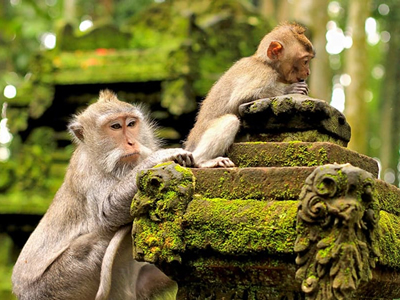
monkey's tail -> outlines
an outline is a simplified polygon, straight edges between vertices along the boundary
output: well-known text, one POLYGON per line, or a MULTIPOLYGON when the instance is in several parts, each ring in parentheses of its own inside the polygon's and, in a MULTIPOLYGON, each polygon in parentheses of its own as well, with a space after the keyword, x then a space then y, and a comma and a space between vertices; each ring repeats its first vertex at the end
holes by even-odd
POLYGON ((116 252, 117 252, 122 242, 125 237, 131 230, 131 226, 126 226, 121 228, 115 233, 110 242, 107 248, 104 256, 102 262, 100 278, 100 283, 99 288, 96 295, 95 300, 106 300, 110 292, 111 286, 112 268, 114 260, 116 256, 116 252))

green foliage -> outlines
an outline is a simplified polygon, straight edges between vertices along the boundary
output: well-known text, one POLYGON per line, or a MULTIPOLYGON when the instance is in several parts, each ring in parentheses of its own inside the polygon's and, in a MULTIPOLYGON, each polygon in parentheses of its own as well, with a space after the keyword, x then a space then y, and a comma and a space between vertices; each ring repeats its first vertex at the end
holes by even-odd
POLYGON ((11 276, 13 263, 11 259, 11 255, 13 244, 11 238, 5 234, 0 234, 0 299, 5 300, 12 300, 16 299, 11 293, 11 276))
POLYGON ((17 139, 13 141, 11 149, 12 155, 10 160, 5 162, 0 162, 0 212, 5 212, 14 213, 22 211, 26 213, 43 213, 47 208, 56 191, 61 184, 64 176, 66 163, 71 152, 69 148, 62 151, 56 151, 55 133, 53 129, 46 127, 41 127, 32 131, 25 144, 23 144, 17 139), (61 152, 67 153, 61 161, 61 171, 58 170, 59 166, 54 159, 56 155, 61 152))

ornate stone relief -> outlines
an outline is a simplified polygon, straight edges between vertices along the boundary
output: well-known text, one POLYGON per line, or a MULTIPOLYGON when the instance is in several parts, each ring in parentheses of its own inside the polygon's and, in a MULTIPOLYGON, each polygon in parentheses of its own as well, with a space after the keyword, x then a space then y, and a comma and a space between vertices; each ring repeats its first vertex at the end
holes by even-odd
POLYGON ((379 218, 379 209, 375 195, 374 178, 370 173, 349 164, 340 165, 336 164, 332 164, 318 167, 307 179, 300 195, 297 219, 297 239, 295 244, 296 260, 298 267, 295 277, 301 281, 301 288, 307 299, 350 299, 360 283, 369 281, 372 277, 371 269, 375 267, 376 262, 380 254, 377 246, 376 231, 379 218))

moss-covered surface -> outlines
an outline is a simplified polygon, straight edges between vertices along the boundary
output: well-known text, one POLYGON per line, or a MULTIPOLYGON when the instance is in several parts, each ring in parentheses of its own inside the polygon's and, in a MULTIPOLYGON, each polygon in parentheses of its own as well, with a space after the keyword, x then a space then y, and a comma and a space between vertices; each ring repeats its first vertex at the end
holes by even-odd
POLYGON ((180 261, 179 253, 183 252, 185 245, 182 238, 183 233, 182 226, 183 215, 186 209, 187 204, 190 200, 194 189, 194 178, 192 172, 188 169, 171 162, 167 162, 156 166, 155 168, 141 172, 138 179, 139 191, 134 198, 131 207, 131 213, 134 218, 133 229, 133 238, 135 242, 133 249, 133 254, 136 259, 142 259, 153 262, 162 261, 170 262, 175 261, 180 261))
MULTIPOLYGON (((141 175, 139 182, 140 192, 136 195, 132 210, 135 216, 134 229, 134 240, 136 244, 135 257, 155 263, 180 283, 179 299, 198 299, 199 295, 205 299, 212 297, 219 299, 226 297, 233 299, 269 299, 299 296, 300 283, 293 279, 296 271, 294 244, 297 237, 296 224, 299 194, 308 175, 313 171, 315 167, 286 167, 211 169, 192 169, 188 172, 177 164, 166 163, 141 175), (165 174, 166 169, 168 174, 175 174, 171 180, 165 174), (188 185, 195 189, 187 193, 188 185)), ((377 231, 377 240, 378 252, 382 253, 369 285, 362 285, 354 299, 368 299, 367 295, 371 295, 371 299, 378 298, 376 291, 382 285, 391 289, 380 294, 387 298, 400 293, 400 289, 395 285, 400 267, 400 237, 397 229, 400 225, 400 216, 395 215, 398 210, 395 199, 400 199, 397 189, 389 189, 379 180, 375 179, 377 190, 376 196, 382 207, 377 231)), ((330 249, 329 245, 319 249, 318 255, 322 256, 330 249)), ((329 242, 327 236, 322 244, 329 242)), ((347 183, 341 178, 338 182, 347 183)))
POLYGON ((377 177, 379 171, 377 162, 373 159, 366 156, 332 143, 322 142, 309 143, 307 142, 290 142, 286 143, 280 142, 267 142, 263 143, 257 142, 256 143, 249 142, 245 143, 236 143, 231 146, 228 153, 228 157, 239 167, 273 167, 316 166, 333 163, 343 164, 348 163, 365 170, 377 177))
POLYGON ((271 254, 276 253, 292 253, 295 239, 295 226, 294 222, 297 210, 297 201, 278 201, 266 202, 254 200, 198 199, 191 201, 184 216, 184 221, 188 226, 184 233, 187 248, 206 249, 211 249, 219 253, 227 255, 239 255, 252 253, 262 251, 266 251, 271 254))
POLYGON ((381 211, 380 216, 379 228, 378 237, 379 237, 378 242, 381 251, 381 255, 380 262, 384 265, 395 268, 400 270, 400 234, 399 230, 400 226, 400 217, 381 211))
POLYGON ((253 141, 276 142, 291 142, 295 141, 310 142, 327 142, 336 144, 343 147, 346 147, 348 143, 340 139, 331 136, 325 133, 322 133, 317 130, 308 130, 304 131, 277 132, 272 131, 261 133, 254 133, 248 134, 246 138, 243 138, 244 141, 248 141, 253 142, 253 141))
MULTIPOLYGON (((306 179, 316 167, 270 167, 266 168, 262 167, 255 168, 206 169, 191 169, 196 178, 195 193, 207 198, 223 198, 227 200, 242 199, 269 200, 297 200, 306 179)), ((376 179, 377 198, 381 209, 391 214, 400 216, 400 190, 395 187, 380 180, 376 179)))
POLYGON ((196 179, 196 184, 195 193, 200 194, 207 198, 223 198, 228 200, 241 199, 268 200, 268 199, 279 200, 289 199, 290 200, 296 200, 307 176, 313 171, 314 167, 288 167, 286 168, 243 168, 215 169, 192 169, 196 179))
POLYGON ((172 55, 172 51, 179 51, 181 50, 169 47, 160 47, 156 49, 148 49, 142 50, 130 49, 116 51, 112 49, 101 49, 93 51, 85 51, 77 50, 74 52, 62 52, 53 56, 52 59, 53 77, 52 75, 53 84, 73 84, 96 83, 128 82, 159 81, 174 77, 182 73, 182 63, 174 64, 173 69, 167 66, 169 60, 172 55))
POLYGON ((378 201, 381 207, 381 209, 397 216, 400 216, 400 189, 396 187, 393 185, 387 183, 382 180, 376 180, 376 185, 377 195, 378 201))
POLYGON ((315 130, 341 140, 346 143, 350 141, 351 129, 343 114, 335 108, 331 106, 325 101, 311 98, 308 96, 292 94, 262 99, 243 104, 239 107, 239 111, 245 131, 251 133, 289 132, 315 130))
POLYGON ((241 299, 297 299, 292 296, 299 295, 299 284, 294 280, 295 265, 288 263, 294 260, 294 257, 290 255, 277 257, 272 255, 248 256, 245 258, 230 256, 221 256, 201 257, 193 255, 186 270, 178 270, 188 275, 180 281, 180 288, 178 294, 178 299, 241 299), (202 278, 201 282, 198 278, 202 278))

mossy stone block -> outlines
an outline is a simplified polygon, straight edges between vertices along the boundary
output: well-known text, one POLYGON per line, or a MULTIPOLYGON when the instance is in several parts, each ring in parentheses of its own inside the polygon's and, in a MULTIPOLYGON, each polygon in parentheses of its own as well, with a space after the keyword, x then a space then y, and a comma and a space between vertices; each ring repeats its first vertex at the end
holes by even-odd
POLYGON ((243 132, 250 135, 261 133, 279 134, 283 132, 301 132, 310 130, 314 130, 340 140, 347 145, 350 139, 351 134, 351 130, 344 115, 325 101, 311 98, 307 96, 293 94, 262 99, 243 104, 239 108, 239 113, 243 122, 243 132))
POLYGON ((379 173, 379 168, 376 160, 366 156, 332 143, 324 142, 309 143, 305 142, 291 142, 287 143, 269 142, 247 142, 245 143, 236 143, 231 146, 228 153, 228 157, 239 167, 272 167, 317 166, 327 164, 336 163, 340 164, 349 163, 355 166, 363 169, 371 173, 377 178, 379 173))

